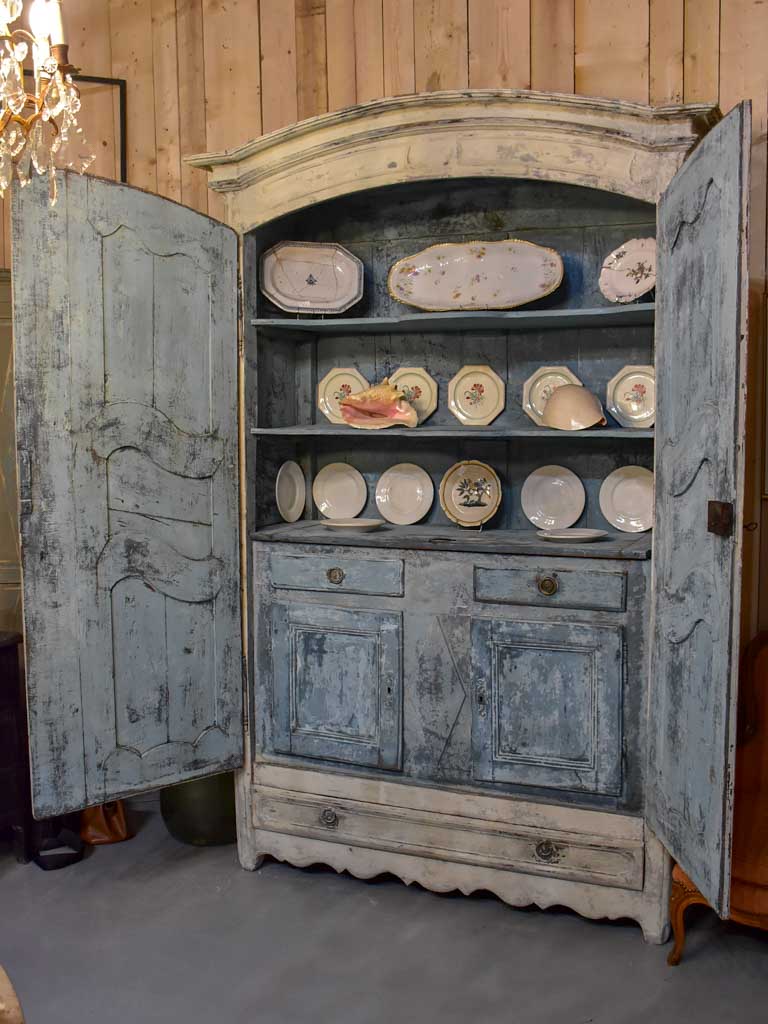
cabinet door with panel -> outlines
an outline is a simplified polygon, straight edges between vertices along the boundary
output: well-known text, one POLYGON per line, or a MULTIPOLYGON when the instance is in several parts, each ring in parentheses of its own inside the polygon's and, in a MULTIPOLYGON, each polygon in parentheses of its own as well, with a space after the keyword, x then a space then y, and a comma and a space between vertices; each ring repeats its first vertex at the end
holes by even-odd
POLYGON ((620 793, 622 758, 623 629, 619 626, 474 618, 471 624, 473 699, 472 751, 474 776, 479 780, 513 783, 605 794, 620 793))
POLYGON ((273 707, 273 745, 277 752, 392 770, 402 767, 402 625, 400 613, 361 609, 355 610, 315 604, 275 603, 271 607, 273 707))

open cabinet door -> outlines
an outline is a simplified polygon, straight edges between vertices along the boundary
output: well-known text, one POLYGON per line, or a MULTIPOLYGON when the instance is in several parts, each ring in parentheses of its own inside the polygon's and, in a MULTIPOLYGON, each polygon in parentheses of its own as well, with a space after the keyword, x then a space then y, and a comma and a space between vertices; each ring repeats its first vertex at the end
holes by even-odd
POLYGON ((654 554, 647 813, 650 826, 720 915, 728 915, 735 723, 739 649, 745 417, 746 327, 748 289, 746 244, 750 107, 743 102, 710 132, 678 172, 659 203, 656 355, 657 391, 654 554))
POLYGON ((243 759, 237 480, 237 238, 228 227, 170 201, 116 183, 67 173, 61 176, 58 205, 49 208, 46 182, 39 178, 13 196, 13 287, 26 656, 34 812, 44 817, 237 766, 243 759))

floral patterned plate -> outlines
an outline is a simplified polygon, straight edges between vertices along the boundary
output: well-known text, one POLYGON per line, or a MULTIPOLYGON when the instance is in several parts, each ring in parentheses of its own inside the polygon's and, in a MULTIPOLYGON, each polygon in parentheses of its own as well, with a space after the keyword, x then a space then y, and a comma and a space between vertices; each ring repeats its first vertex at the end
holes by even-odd
POLYGON ((501 503, 502 491, 499 477, 491 467, 484 463, 472 460, 455 463, 445 474, 442 479, 439 492, 440 504, 447 517, 460 526, 465 527, 478 527, 490 520, 496 513, 501 503))
POLYGON ((389 378, 391 384, 403 390, 405 399, 417 410, 419 424, 423 422, 436 411, 438 403, 438 389, 436 381, 428 374, 424 368, 410 367, 401 367, 394 373, 389 378))
POLYGON ((635 429, 652 427, 655 420, 655 371, 653 366, 636 366, 628 365, 612 378, 607 385, 606 402, 608 410, 621 426, 635 429))
POLYGON ((573 525, 580 518, 585 506, 585 489, 579 477, 566 467, 555 465, 548 465, 536 469, 526 478, 521 491, 521 503, 525 516, 542 531, 562 530, 573 525))
POLYGON ((603 295, 612 302, 621 303, 630 303, 653 289, 656 283, 656 240, 652 238, 636 239, 629 240, 609 254, 603 264, 599 280, 599 286, 603 295))
POLYGON ((283 241, 267 251, 261 258, 261 289, 265 296, 281 309, 288 312, 321 313, 340 313, 357 303, 363 296, 363 264, 357 257, 338 244, 283 241))
POLYGON ((517 239, 436 244, 394 263, 389 272, 388 287, 391 297, 400 302, 428 311, 502 309, 510 309, 544 297, 557 289, 563 279, 563 261, 555 250, 517 239))
POLYGON ((324 376, 318 384, 317 397, 318 407, 330 422, 337 424, 345 424, 339 405, 340 401, 352 394, 357 394, 368 389, 370 385, 361 374, 353 367, 345 367, 332 370, 324 376))
POLYGON ((464 426, 482 426, 490 424, 505 408, 505 383, 488 365, 468 365, 463 367, 449 383, 448 394, 450 411, 464 426))
POLYGON ((523 389, 523 410, 537 425, 544 426, 543 413, 546 405, 554 390, 561 386, 569 384, 582 386, 582 381, 565 366, 542 366, 526 380, 523 389))

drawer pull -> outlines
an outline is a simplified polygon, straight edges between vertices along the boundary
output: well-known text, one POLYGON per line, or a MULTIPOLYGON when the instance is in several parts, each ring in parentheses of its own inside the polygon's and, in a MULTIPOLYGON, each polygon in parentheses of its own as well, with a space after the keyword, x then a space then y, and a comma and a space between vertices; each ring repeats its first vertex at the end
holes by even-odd
POLYGON ((344 570, 339 567, 334 567, 327 570, 326 575, 329 582, 335 585, 339 585, 344 581, 345 575, 344 570))
POLYGON ((559 586, 557 578, 550 576, 546 576, 538 579, 538 591, 544 596, 549 597, 553 596, 557 593, 559 586))
POLYGON ((320 823, 327 828, 335 828, 338 824, 338 816, 336 811, 330 807, 325 807, 320 814, 320 823))
POLYGON ((549 840, 543 840, 536 844, 535 849, 535 856, 544 863, 556 863, 561 859, 562 847, 549 840))

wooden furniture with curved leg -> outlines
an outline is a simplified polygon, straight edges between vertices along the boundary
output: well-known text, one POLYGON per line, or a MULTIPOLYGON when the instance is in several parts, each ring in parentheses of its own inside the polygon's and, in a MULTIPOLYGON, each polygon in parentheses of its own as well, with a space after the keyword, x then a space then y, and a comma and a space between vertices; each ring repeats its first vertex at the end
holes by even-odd
MULTIPOLYGON (((755 637, 744 652, 740 677, 738 746, 736 759, 734 832, 732 858, 731 908, 730 920, 768 931, 768 632, 762 632, 755 637)), ((677 864, 673 869, 670 902, 671 925, 674 937, 674 947, 668 957, 668 965, 675 966, 681 961, 685 940, 684 914, 687 908, 695 904, 708 905, 707 901, 677 864)))

